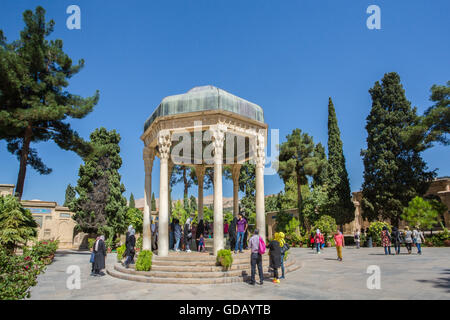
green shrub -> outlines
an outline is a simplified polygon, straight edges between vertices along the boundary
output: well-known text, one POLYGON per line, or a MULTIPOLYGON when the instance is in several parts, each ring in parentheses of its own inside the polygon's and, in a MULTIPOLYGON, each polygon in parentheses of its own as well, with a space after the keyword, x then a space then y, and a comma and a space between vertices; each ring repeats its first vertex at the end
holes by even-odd
POLYGON ((153 254, 151 251, 147 250, 144 250, 139 253, 136 264, 136 270, 139 271, 149 271, 151 270, 152 262, 152 258, 153 254))
POLYGON ((92 249, 95 243, 96 239, 94 238, 90 238, 89 237, 88 242, 89 249, 92 249))
POLYGON ((117 248, 117 261, 121 261, 123 257, 124 251, 125 253, 126 247, 124 243, 123 245, 117 248))
POLYGON ((35 243, 32 247, 30 255, 35 258, 39 260, 44 261, 48 264, 52 261, 50 257, 55 254, 59 244, 58 240, 53 241, 53 240, 48 241, 44 240, 35 243))
POLYGON ((142 250, 143 244, 143 238, 144 237, 140 236, 139 237, 136 241, 136 248, 140 249, 141 250, 142 250))
POLYGON ((371 236, 372 238, 373 243, 376 243, 377 245, 381 245, 381 233, 384 226, 388 228, 389 233, 391 233, 392 228, 391 227, 387 222, 377 221, 371 223, 369 227, 368 236, 371 236))
POLYGON ((303 238, 294 233, 290 233, 285 235, 285 238, 286 244, 287 242, 290 247, 299 247, 301 242, 303 242, 303 238))
POLYGON ((231 250, 225 249, 223 249, 218 251, 216 260, 217 264, 222 266, 225 270, 227 270, 232 267, 233 259, 231 254, 231 250))
POLYGON ((45 266, 40 260, 32 257, 29 250, 25 249, 22 255, 9 254, 7 250, 0 248, 0 300, 17 300, 29 297, 30 295, 29 288, 36 285, 36 278, 38 274, 44 270, 45 266))
POLYGON ((450 240, 450 233, 448 229, 446 228, 444 228, 442 232, 436 234, 430 237, 427 237, 425 243, 432 246, 436 247, 445 246, 444 241, 450 240))
POLYGON ((335 219, 330 216, 326 215, 322 215, 315 223, 313 228, 314 230, 319 229, 324 236, 324 239, 326 243, 334 234, 337 229, 337 227, 335 219))

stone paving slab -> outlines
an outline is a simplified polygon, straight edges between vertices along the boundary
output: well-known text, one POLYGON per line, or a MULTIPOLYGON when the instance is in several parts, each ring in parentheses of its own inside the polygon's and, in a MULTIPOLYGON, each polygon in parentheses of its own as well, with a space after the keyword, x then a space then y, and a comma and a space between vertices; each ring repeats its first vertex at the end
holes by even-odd
MULTIPOLYGON (((336 252, 334 248, 326 248, 321 255, 314 254, 311 249, 301 248, 291 248, 290 253, 295 260, 302 264, 302 268, 291 273, 279 285, 266 281, 263 286, 251 286, 245 283, 190 285, 143 283, 118 279, 107 275, 100 277, 90 277, 89 252, 69 252, 57 253, 54 262, 48 266, 46 272, 38 276, 38 283, 31 291, 31 299, 71 300, 84 299, 161 299, 166 300, 189 299, 223 300, 284 299, 418 299, 446 300, 450 299, 450 248, 423 248, 423 255, 411 254, 385 256, 382 248, 360 248, 349 247, 343 249, 344 262, 336 261, 336 252), (66 271, 69 265, 79 265, 81 272, 81 289, 68 290, 66 286, 68 275, 66 271), (367 267, 371 265, 378 265, 381 271, 381 290, 368 290, 366 284, 368 276, 367 267)), ((116 261, 115 253, 107 256, 107 265, 112 266, 116 261)))

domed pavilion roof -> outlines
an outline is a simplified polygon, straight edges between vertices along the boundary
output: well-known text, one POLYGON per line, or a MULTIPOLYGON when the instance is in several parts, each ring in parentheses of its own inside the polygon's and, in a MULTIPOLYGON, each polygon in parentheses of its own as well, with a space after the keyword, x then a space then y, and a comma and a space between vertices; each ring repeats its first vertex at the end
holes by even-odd
POLYGON ((245 117, 264 123, 264 117, 262 108, 258 105, 236 96, 221 89, 210 85, 191 88, 187 93, 165 97, 149 118, 145 121, 144 132, 158 117, 195 112, 213 110, 222 110, 232 112, 245 117))

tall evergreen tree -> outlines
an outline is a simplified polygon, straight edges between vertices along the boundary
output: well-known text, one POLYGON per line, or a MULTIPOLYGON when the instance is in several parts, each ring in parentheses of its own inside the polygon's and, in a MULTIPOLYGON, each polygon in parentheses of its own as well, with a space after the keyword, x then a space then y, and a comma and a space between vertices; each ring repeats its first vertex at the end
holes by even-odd
POLYGON ((65 194, 65 200, 63 205, 67 207, 71 201, 72 202, 76 197, 76 192, 74 187, 69 184, 66 189, 65 194))
POLYGON ((256 215, 256 202, 255 198, 256 184, 255 180, 256 168, 255 164, 253 164, 247 161, 242 164, 239 175, 239 187, 240 191, 244 193, 244 197, 241 198, 241 211, 243 211, 251 224, 255 223, 256 215))
POLYGON ((317 171, 313 176, 312 186, 315 187, 320 186, 324 186, 327 182, 327 158, 325 153, 325 149, 321 143, 319 143, 315 146, 314 153, 314 157, 316 157, 320 163, 320 167, 319 165, 317 171))
POLYGON ((285 184, 292 178, 295 179, 297 186, 297 204, 301 223, 304 228, 305 222, 302 212, 302 190, 301 185, 308 185, 308 176, 311 177, 317 174, 324 162, 315 153, 315 145, 312 137, 305 133, 302 133, 300 129, 294 129, 292 133, 286 136, 287 140, 280 145, 280 150, 278 162, 279 166, 278 174, 283 180, 285 184))
POLYGON ((71 203, 71 210, 75 213, 74 218, 81 230, 94 233, 102 232, 107 234, 108 238, 114 238, 116 234, 126 231, 126 198, 122 195, 125 190, 124 186, 120 181, 121 177, 118 171, 122 164, 119 144, 120 140, 120 136, 115 130, 107 131, 104 127, 96 130, 90 135, 91 143, 96 151, 84 164, 80 166, 78 183, 76 190, 79 196, 76 200, 71 203))
POLYGON ((99 98, 98 92, 92 97, 84 98, 70 93, 67 89, 69 85, 68 80, 80 71, 84 65, 84 61, 80 60, 77 66, 73 64, 71 59, 63 50, 63 41, 58 39, 47 40, 53 31, 55 24, 53 20, 46 22, 44 9, 38 5, 34 13, 30 10, 26 10, 23 15, 25 27, 21 33, 19 40, 8 43, 0 29, 0 139, 6 140, 8 151, 17 156, 20 163, 16 187, 16 193, 21 200, 23 190, 27 166, 31 166, 41 174, 49 174, 52 170, 46 166, 38 155, 37 150, 31 147, 32 143, 53 140, 61 149, 73 151, 82 156, 91 152, 87 144, 71 127, 69 123, 62 121, 68 118, 82 118, 92 111, 99 98))
POLYGON ((156 204, 155 195, 156 194, 152 193, 151 202, 151 209, 152 211, 156 211, 156 204))
POLYGON ((131 193, 129 200, 129 202, 128 207, 131 208, 135 208, 135 201, 133 193, 131 193))
POLYGON ((422 196, 427 190, 430 182, 436 176, 434 171, 427 171, 427 165, 422 159, 419 151, 415 147, 404 143, 401 133, 417 122, 416 108, 411 108, 410 102, 406 99, 404 90, 400 82, 400 77, 396 72, 384 74, 381 85, 378 81, 369 91, 372 98, 372 109, 367 118, 366 129, 368 133, 367 142, 367 149, 361 151, 364 164, 364 180, 362 188, 363 198, 361 203, 363 211, 363 217, 373 220, 380 218, 389 218, 394 225, 398 225, 404 207, 408 206, 408 202, 417 195, 422 196))
POLYGON ((354 206, 351 199, 351 192, 347 170, 345 164, 345 158, 343 152, 343 144, 341 138, 334 106, 330 96, 328 107, 328 154, 327 177, 327 185, 328 201, 327 208, 328 214, 332 216, 336 221, 337 224, 342 225, 350 222, 354 220, 354 206))

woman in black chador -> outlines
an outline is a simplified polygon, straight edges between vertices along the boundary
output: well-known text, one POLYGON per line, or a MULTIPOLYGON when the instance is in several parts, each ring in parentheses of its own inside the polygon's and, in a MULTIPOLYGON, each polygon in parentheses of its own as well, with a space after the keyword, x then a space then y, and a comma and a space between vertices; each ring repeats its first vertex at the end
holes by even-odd
POLYGON ((135 253, 135 245, 136 241, 135 234, 135 230, 133 229, 130 230, 129 235, 126 240, 126 247, 125 256, 127 257, 125 262, 124 264, 126 268, 128 268, 130 263, 133 261, 135 253))
POLYGON ((236 233, 237 217, 234 217, 231 223, 230 224, 229 229, 228 233, 229 232, 230 247, 233 251, 234 250, 236 243, 236 233))
POLYGON ((94 258, 94 276, 96 276, 105 275, 102 273, 101 275, 100 271, 105 268, 105 262, 106 252, 105 239, 103 235, 101 235, 99 241, 98 239, 94 245, 93 251, 95 255, 94 258))

